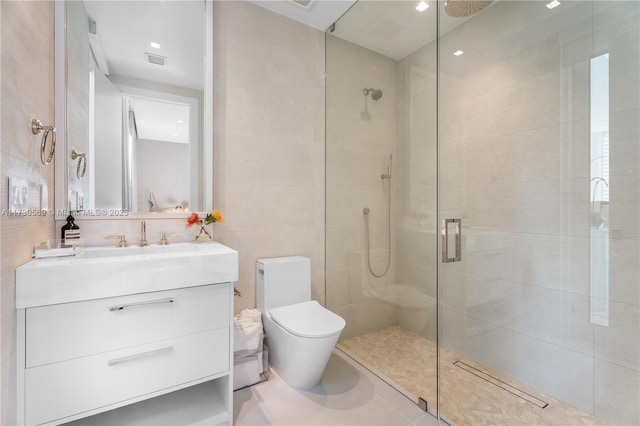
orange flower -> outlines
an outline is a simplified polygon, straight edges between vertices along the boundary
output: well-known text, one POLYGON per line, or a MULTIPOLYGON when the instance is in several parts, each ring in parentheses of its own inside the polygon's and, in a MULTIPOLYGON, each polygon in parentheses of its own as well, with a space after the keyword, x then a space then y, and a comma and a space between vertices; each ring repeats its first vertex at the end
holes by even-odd
POLYGON ((207 220, 211 220, 212 222, 221 222, 225 219, 224 218, 222 214, 219 210, 215 209, 207 216, 207 220))

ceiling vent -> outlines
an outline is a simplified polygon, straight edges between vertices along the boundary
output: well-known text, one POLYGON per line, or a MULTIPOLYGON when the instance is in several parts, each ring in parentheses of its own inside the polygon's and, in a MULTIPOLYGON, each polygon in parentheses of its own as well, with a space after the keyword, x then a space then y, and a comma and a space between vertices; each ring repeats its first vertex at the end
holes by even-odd
POLYGON ((164 65, 166 57, 161 56, 148 53, 145 53, 146 58, 148 62, 153 64, 160 65, 164 65))
POLYGON ((309 8, 309 7, 313 1, 314 0, 290 0, 294 3, 306 9, 309 8))

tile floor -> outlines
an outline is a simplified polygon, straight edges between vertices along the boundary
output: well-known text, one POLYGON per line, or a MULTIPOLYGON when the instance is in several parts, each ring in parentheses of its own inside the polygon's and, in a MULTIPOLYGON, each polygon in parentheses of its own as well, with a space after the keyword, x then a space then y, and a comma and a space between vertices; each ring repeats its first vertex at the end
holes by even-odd
MULTIPOLYGON (((299 390, 290 387, 273 371, 270 380, 234 392, 233 424, 238 426, 289 425, 439 425, 438 420, 423 411, 411 400, 337 348, 330 359, 320 385, 310 390, 299 390)), ((441 412, 453 425, 607 425, 605 421, 489 370, 458 354, 444 350, 441 354, 441 412), (542 409, 454 365, 458 359, 468 365, 485 370, 495 377, 549 403, 548 407, 542 409)), ((435 345, 426 339, 396 327, 391 328, 344 341, 340 344, 364 362, 380 375, 393 378, 407 395, 422 395, 432 407, 435 400, 435 345)), ((217 423, 208 411, 207 396, 212 391, 206 383, 178 392, 180 398, 165 396, 81 420, 72 424, 86 426, 145 425, 163 426, 192 425, 209 425, 217 423), (160 404, 163 409, 159 414, 144 407, 156 408, 160 404), (147 411, 155 413, 151 418, 147 411)))
POLYGON ((270 380, 234 392, 234 426, 261 425, 428 425, 439 425, 438 420, 418 408, 417 405, 366 369, 338 350, 334 350, 320 385, 310 390, 299 390, 289 387, 274 371, 270 380))
MULTIPOLYGON (((598 417, 580 410, 478 364, 463 356, 444 348, 440 353, 440 411, 442 417, 458 425, 476 425, 485 424, 510 426, 515 425, 609 425, 606 421, 598 417), (525 392, 531 396, 548 403, 544 409, 539 406, 499 387, 455 365, 455 361, 460 361, 469 366, 486 372, 495 378, 525 392)), ((385 377, 391 378, 409 394, 421 396, 430 403, 436 399, 436 345, 431 341, 413 333, 396 326, 343 341, 339 344, 347 351, 385 377)))
MULTIPOLYGON (((233 395, 234 405, 233 424, 239 426, 302 425, 407 425, 434 426, 439 424, 437 420, 417 407, 413 402, 366 369, 338 350, 334 350, 320 385, 307 391, 291 388, 272 370, 270 380, 236 391, 233 395)), ((215 425, 219 423, 216 414, 211 412, 210 401, 216 390, 212 381, 169 394, 72 422, 68 426, 120 426, 125 425, 154 426, 215 425)))

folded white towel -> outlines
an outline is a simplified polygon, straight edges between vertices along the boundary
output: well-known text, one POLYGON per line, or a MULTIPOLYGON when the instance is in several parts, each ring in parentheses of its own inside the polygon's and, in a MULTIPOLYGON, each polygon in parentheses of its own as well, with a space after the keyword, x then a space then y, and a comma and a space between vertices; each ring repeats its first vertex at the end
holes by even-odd
POLYGON ((234 354, 243 356, 249 353, 254 353, 262 349, 263 330, 260 312, 255 309, 246 309, 234 317, 234 354))
POLYGON ((261 374, 263 371, 263 367, 262 352, 249 358, 243 359, 240 362, 234 363, 233 386, 234 390, 259 382, 263 380, 261 374))
POLYGON ((253 322, 255 322, 262 323, 261 318, 261 314, 259 310, 255 309, 244 309, 234 318, 236 318, 240 320, 249 320, 253 322))

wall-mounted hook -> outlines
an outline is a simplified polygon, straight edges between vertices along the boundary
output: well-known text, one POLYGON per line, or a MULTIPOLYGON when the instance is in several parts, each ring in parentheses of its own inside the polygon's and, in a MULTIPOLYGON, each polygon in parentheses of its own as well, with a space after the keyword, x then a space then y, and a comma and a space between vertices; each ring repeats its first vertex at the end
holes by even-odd
POLYGON ((41 144, 40 157, 42 164, 47 165, 51 162, 54 156, 56 143, 56 130, 54 126, 49 126, 43 125, 41 121, 37 119, 32 119, 31 124, 32 133, 35 135, 43 134, 41 144), (46 143, 48 138, 51 133, 51 142, 49 150, 48 155, 46 155, 46 143))

